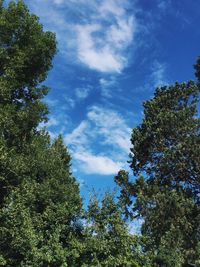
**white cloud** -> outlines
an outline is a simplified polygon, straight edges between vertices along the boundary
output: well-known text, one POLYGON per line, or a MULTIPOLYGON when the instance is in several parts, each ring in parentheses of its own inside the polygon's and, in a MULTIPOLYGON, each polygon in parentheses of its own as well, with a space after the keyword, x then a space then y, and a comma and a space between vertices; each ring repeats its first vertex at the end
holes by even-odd
POLYGON ((104 42, 106 43, 98 48, 98 39, 97 41, 95 36, 94 38, 91 34, 99 32, 99 34, 102 30, 102 29, 100 25, 82 25, 78 27, 77 26, 78 40, 79 45, 78 48, 78 56, 81 62, 89 66, 89 68, 97 70, 103 72, 116 72, 120 73, 122 68, 123 62, 123 58, 118 57, 118 55, 115 55, 114 50, 110 47, 108 43, 104 42))
POLYGON ((81 63, 90 68, 105 73, 120 73, 126 65, 128 60, 126 50, 131 43, 132 43, 136 25, 134 16, 129 14, 126 10, 129 0, 120 1, 116 0, 89 1, 87 0, 52 0, 54 1, 27 0, 31 8, 40 18, 46 29, 56 32, 59 49, 65 56, 67 60, 72 62, 81 63))
POLYGON ((127 45, 125 44, 130 44, 132 40, 133 36, 133 17, 131 17, 126 20, 122 19, 118 19, 117 24, 118 25, 113 25, 111 26, 109 32, 108 30, 108 34, 107 38, 109 38, 112 40, 112 44, 114 42, 117 48, 121 48, 122 47, 127 45))
POLYGON ((113 160, 106 156, 95 155, 89 152, 84 151, 82 152, 76 152, 74 155, 75 159, 76 159, 82 162, 82 170, 86 173, 90 173, 88 174, 94 173, 92 174, 109 175, 116 174, 122 167, 123 169, 123 163, 119 162, 114 162, 113 160))
MULTIPOLYGON (((78 41, 78 56, 81 62, 89 66, 89 68, 97 70, 101 72, 113 72, 120 73, 126 65, 127 61, 125 50, 131 44, 135 28, 135 24, 134 17, 127 14, 125 7, 118 1, 108 0, 104 0, 100 6, 96 10, 96 18, 94 15, 89 24, 82 24, 77 27, 78 41)), ((128 3, 125 0, 124 3, 128 3)))
POLYGON ((92 88, 91 86, 87 86, 87 87, 80 88, 76 88, 75 93, 77 98, 79 99, 83 99, 87 98, 89 94, 92 89, 92 88))
POLYGON ((94 106, 90 108, 87 114, 87 118, 80 123, 70 134, 65 135, 64 139, 66 143, 71 149, 73 156, 78 163, 77 164, 81 170, 87 173, 97 173, 106 175, 111 174, 116 174, 118 170, 122 168, 126 168, 126 164, 127 156, 129 152, 130 144, 130 137, 131 129, 127 125, 126 121, 115 111, 110 109, 103 108, 103 107, 94 106), (99 150, 103 152, 99 155, 99 150))
MULTIPOLYGON (((114 0, 116 1, 112 0, 108 0, 110 1, 103 1, 102 5, 100 6, 100 10, 99 8, 102 17, 105 16, 112 14, 114 14, 114 15, 119 17, 125 15, 124 5, 123 7, 122 2, 121 3, 117 0, 118 1, 114 0)), ((124 2, 126 2, 125 0, 124 2)))
POLYGON ((101 108, 102 107, 93 106, 87 115, 90 121, 93 122, 96 128, 96 135, 100 135, 104 138, 103 143, 118 147, 119 148, 125 152, 128 152, 130 148, 130 136, 131 130, 127 125, 124 119, 116 112, 109 109, 101 108))
POLYGON ((86 136, 85 129, 86 131, 88 127, 88 123, 86 121, 82 121, 77 128, 76 128, 71 132, 73 133, 68 134, 64 137, 64 141, 68 144, 74 147, 75 147, 75 151, 77 147, 81 147, 87 144, 88 143, 87 138, 87 134, 86 136))

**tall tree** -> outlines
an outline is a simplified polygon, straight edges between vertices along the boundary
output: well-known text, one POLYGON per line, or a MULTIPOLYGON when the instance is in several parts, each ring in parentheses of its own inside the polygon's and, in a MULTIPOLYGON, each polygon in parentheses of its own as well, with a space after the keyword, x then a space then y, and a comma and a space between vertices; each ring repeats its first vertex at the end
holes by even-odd
POLYGON ((199 88, 192 80, 191 82, 157 88, 154 96, 151 100, 144 102, 144 118, 141 124, 133 130, 131 141, 132 141, 131 156, 131 166, 135 175, 139 177, 133 182, 129 181, 128 174, 121 170, 116 178, 116 180, 121 187, 122 197, 129 206, 131 203, 130 198, 135 196, 133 211, 134 215, 143 217, 142 233, 150 239, 145 249, 152 254, 153 266, 199 266, 200 244, 200 152, 200 121, 197 110, 199 88))
POLYGON ((46 106, 41 100, 49 89, 41 85, 50 69, 53 57, 56 51, 55 35, 49 32, 44 32, 42 26, 36 16, 30 14, 23 1, 12 1, 6 8, 0 0, 0 266, 71 266, 71 259, 75 254, 73 247, 73 241, 79 234, 76 224, 80 216, 81 202, 78 185, 70 171, 70 156, 60 136, 52 144, 48 134, 43 130, 38 130, 39 123, 46 120, 48 111, 46 106))
POLYGON ((12 167, 13 161, 10 160, 14 155, 22 152, 26 144, 33 134, 36 134, 38 124, 46 119, 47 111, 47 107, 40 101, 49 90, 44 86, 39 85, 45 78, 51 66, 51 62, 56 50, 55 35, 49 32, 44 32, 36 16, 30 14, 26 6, 19 0, 17 4, 12 0, 6 9, 3 5, 3 0, 0 3, 0 141, 2 153, 2 160, 0 164, 1 173, 0 186, 1 190, 0 195, 0 206, 10 187, 18 183, 18 179, 15 175, 16 171, 12 171, 12 167), (6 181, 2 178, 6 176, 6 181))
POLYGON ((55 53, 56 49, 55 34, 48 32, 44 32, 42 26, 35 15, 31 15, 22 0, 16 3, 12 0, 7 8, 3 8, 3 1, 1 1, 0 16, 0 96, 1 120, 0 122, 1 134, 9 145, 15 144, 20 141, 22 141, 29 136, 30 132, 36 128, 40 122, 46 118, 47 108, 40 100, 47 93, 48 89, 40 84, 46 77, 47 73, 51 66, 52 59, 55 53))

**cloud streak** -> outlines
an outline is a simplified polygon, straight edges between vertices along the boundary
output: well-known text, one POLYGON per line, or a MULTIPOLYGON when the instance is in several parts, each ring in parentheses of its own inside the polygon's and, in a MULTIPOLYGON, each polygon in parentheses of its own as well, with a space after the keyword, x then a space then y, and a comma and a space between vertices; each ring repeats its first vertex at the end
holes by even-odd
POLYGON ((168 81, 166 77, 166 66, 158 61, 156 59, 153 63, 151 70, 152 70, 151 77, 152 82, 154 87, 156 87, 163 86, 168 84, 168 81))
POLYGON ((106 175, 115 174, 122 168, 126 168, 125 164, 129 150, 130 146, 130 137, 131 129, 127 126, 126 122, 120 115, 120 114, 113 110, 104 108, 100 106, 92 106, 89 110, 87 114, 87 118, 80 123, 72 132, 66 135, 64 139, 66 144, 69 146, 72 152, 73 156, 77 162, 76 166, 78 166, 85 173, 106 175), (97 151, 103 151, 100 153, 97 151))

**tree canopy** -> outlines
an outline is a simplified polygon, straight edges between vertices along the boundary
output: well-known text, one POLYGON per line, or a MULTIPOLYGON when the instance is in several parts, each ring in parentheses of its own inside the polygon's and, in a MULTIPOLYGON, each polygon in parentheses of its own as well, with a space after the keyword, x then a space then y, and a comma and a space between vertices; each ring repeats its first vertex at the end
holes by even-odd
POLYGON ((12 266, 66 266, 71 256, 69 252, 70 243, 75 235, 76 221, 80 217, 81 201, 78 185, 70 170, 70 162, 71 158, 60 136, 51 144, 49 133, 38 129, 39 123, 46 120, 48 111, 46 106, 41 100, 48 90, 45 86, 41 85, 51 67, 53 57, 56 51, 55 35, 49 32, 44 32, 41 24, 35 15, 31 15, 22 1, 10 2, 9 7, 4 7, 1 0, 0 17, 0 155, 1 159, 0 165, 0 256, 1 265, 12 266))
POLYGON ((115 179, 121 187, 122 196, 128 205, 131 205, 131 197, 135 197, 132 211, 135 216, 141 216, 144 220, 142 227, 142 234, 148 237, 148 241, 146 245, 146 249, 151 255, 153 266, 199 266, 200 224, 199 225, 200 207, 200 159, 199 155, 200 147, 200 121, 197 108, 199 92, 199 87, 195 82, 191 81, 185 83, 176 83, 176 85, 160 87, 156 89, 154 97, 144 103, 144 118, 141 124, 137 127, 133 129, 131 141, 132 142, 131 155, 131 166, 135 175, 139 177, 133 182, 129 181, 128 174, 122 170, 115 179))

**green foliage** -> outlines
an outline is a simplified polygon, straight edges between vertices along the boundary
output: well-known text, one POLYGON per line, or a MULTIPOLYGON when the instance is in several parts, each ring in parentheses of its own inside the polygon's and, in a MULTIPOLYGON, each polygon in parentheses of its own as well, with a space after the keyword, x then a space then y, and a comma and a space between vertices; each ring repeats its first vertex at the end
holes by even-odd
POLYGON ((22 179, 20 172, 24 167, 27 153, 28 142, 31 142, 33 136, 38 134, 37 128, 39 123, 46 119, 47 107, 41 102, 41 98, 48 92, 45 86, 40 87, 40 83, 44 80, 51 66, 51 62, 56 50, 55 36, 51 33, 43 31, 42 26, 38 23, 38 19, 35 15, 30 15, 28 10, 21 0, 17 3, 11 1, 7 8, 4 8, 1 1, 0 16, 0 149, 1 153, 0 172, 0 206, 3 205, 4 197, 7 196, 11 189, 21 183, 22 179))
POLYGON ((144 266, 142 267, 148 266, 148 262, 142 251, 142 247, 139 238, 135 235, 130 234, 128 230, 128 225, 124 221, 123 217, 124 211, 120 202, 116 202, 114 199, 114 195, 106 194, 101 203, 99 203, 96 197, 92 197, 89 205, 86 217, 86 221, 85 238, 86 238, 81 257, 82 266, 101 266, 110 267, 125 266, 137 267, 144 266))
POLYGON ((181 84, 177 83, 173 86, 157 88, 154 98, 144 103, 144 118, 142 124, 133 130, 132 138, 131 159, 131 166, 135 175, 139 175, 139 178, 134 182, 129 181, 127 172, 121 171, 116 178, 117 183, 121 186, 121 197, 125 200, 127 205, 131 204, 130 197, 136 197, 133 209, 133 215, 144 217, 144 223, 142 227, 142 233, 147 236, 148 240, 146 247, 147 252, 151 252, 151 256, 153 261, 153 266, 196 266, 199 256, 197 249, 200 238, 200 226, 199 222, 200 210, 200 159, 199 155, 200 147, 200 119, 198 118, 197 107, 199 89, 193 80, 189 82, 181 84))
POLYGON ((70 248, 73 236, 77 235, 76 230, 76 222, 80 215, 81 207, 81 202, 78 185, 69 170, 70 158, 64 146, 60 137, 51 145, 48 135, 44 134, 40 134, 32 140, 28 147, 28 152, 20 157, 22 163, 19 167, 20 162, 19 159, 13 167, 16 177, 20 177, 21 183, 13 188, 5 199, 0 214, 1 230, 0 241, 0 251, 4 258, 7 262, 7 266, 26 266, 30 263, 34 266, 61 266, 67 262, 68 251, 70 248))
POLYGON ((38 130, 39 123, 46 120, 47 108, 41 100, 49 89, 39 84, 46 78, 47 73, 51 66, 51 62, 56 50, 55 36, 51 33, 44 32, 36 16, 31 15, 21 0, 16 3, 12 1, 5 9, 1 1, 0 16, 0 160, 0 264, 7 266, 71 266, 69 253, 74 239, 80 234, 75 224, 81 215, 81 201, 78 185, 70 171, 70 156, 60 136, 52 144, 48 134, 44 131, 38 130))
POLYGON ((51 62, 56 50, 55 35, 49 32, 44 32, 42 26, 39 24, 38 19, 35 15, 30 15, 28 10, 22 1, 15 2, 11 1, 7 8, 0 8, 0 115, 0 124, 1 134, 9 145, 21 145, 24 140, 29 138, 30 132, 38 126, 38 124, 46 118, 47 108, 40 100, 48 91, 47 87, 38 85, 46 78, 47 73, 51 66, 51 62))

